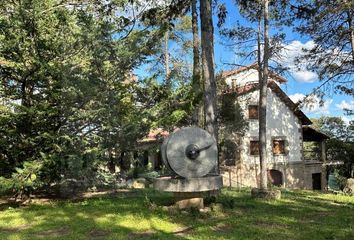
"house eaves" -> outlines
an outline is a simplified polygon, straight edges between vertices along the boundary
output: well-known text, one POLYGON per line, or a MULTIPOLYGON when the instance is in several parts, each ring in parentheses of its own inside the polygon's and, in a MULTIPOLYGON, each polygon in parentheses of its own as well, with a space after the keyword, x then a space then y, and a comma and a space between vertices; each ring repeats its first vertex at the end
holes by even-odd
POLYGON ((330 138, 330 137, 323 133, 309 126, 304 126, 302 127, 303 133, 303 139, 305 142, 308 141, 310 142, 311 141, 317 142, 326 140, 330 138))

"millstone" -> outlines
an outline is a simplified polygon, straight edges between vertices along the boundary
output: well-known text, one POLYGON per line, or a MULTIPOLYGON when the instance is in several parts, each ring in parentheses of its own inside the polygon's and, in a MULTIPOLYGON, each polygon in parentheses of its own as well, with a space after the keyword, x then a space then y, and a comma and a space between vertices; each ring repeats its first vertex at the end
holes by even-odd
POLYGON ((167 159, 166 153, 167 145, 169 141, 170 137, 165 137, 165 138, 161 146, 161 152, 163 164, 171 171, 173 171, 170 166, 167 159))
POLYGON ((207 132, 202 129, 194 127, 187 127, 179 130, 174 133, 168 138, 166 139, 162 145, 162 158, 166 166, 178 175, 185 178, 196 178, 206 176, 217 164, 217 147, 215 139, 207 132))

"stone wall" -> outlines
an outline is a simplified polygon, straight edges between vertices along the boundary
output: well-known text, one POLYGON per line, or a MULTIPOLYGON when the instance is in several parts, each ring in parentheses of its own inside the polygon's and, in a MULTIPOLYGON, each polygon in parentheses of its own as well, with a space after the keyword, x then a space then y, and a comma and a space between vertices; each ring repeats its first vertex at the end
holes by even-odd
POLYGON ((312 175, 315 174, 321 174, 321 189, 324 190, 325 190, 327 184, 326 179, 324 176, 326 175, 326 173, 322 167, 322 164, 307 164, 305 165, 304 178, 304 189, 309 189, 309 190, 313 189, 313 182, 312 175))
MULTIPOLYGON (((268 164, 268 169, 278 170, 282 173, 283 183, 282 187, 294 189, 312 189, 312 173, 321 173, 322 168, 321 164, 305 165, 299 161, 300 162, 268 164)), ((223 182, 224 186, 228 186, 237 187, 258 187, 259 172, 260 173, 258 164, 239 164, 235 166, 223 168, 221 172, 223 177, 223 182)), ((323 189, 326 184, 322 179, 321 181, 323 189)))

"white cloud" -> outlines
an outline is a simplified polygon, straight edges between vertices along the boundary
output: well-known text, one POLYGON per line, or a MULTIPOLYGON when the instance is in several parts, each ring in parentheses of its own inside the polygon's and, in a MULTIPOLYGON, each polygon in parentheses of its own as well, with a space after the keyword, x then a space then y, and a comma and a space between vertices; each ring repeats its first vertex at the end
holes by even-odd
MULTIPOLYGON (((333 101, 332 99, 327 99, 323 101, 318 97, 316 96, 309 96, 306 100, 302 105, 302 109, 305 113, 310 114, 329 114, 329 110, 331 105, 333 101)), ((302 101, 305 97, 305 95, 301 93, 296 93, 292 95, 289 95, 289 98, 295 103, 299 102, 297 101, 302 101)))
POLYGON ((300 82, 309 83, 315 82, 318 78, 318 76, 315 72, 309 71, 306 68, 307 62, 303 62, 296 64, 296 59, 304 55, 304 49, 312 49, 316 44, 312 41, 308 41, 305 43, 296 40, 287 45, 282 46, 284 47, 279 54, 280 56, 278 60, 286 67, 289 68, 289 71, 296 81, 300 82))
POLYGON ((344 122, 348 125, 353 121, 354 121, 354 119, 351 117, 343 116, 341 117, 344 122))
POLYGON ((296 102, 300 101, 305 98, 305 95, 301 93, 296 93, 292 95, 289 95, 289 97, 294 103, 298 103, 296 102))
POLYGON ((308 71, 301 70, 299 71, 290 70, 290 72, 296 81, 302 82, 311 83, 317 80, 318 79, 318 75, 316 73, 308 71))
POLYGON ((338 109, 345 110, 345 109, 348 110, 354 110, 354 101, 348 102, 344 100, 342 100, 341 103, 335 105, 338 109))
POLYGON ((329 114, 330 105, 332 104, 333 100, 331 99, 326 100, 322 103, 321 103, 319 98, 318 97, 314 97, 307 103, 305 103, 304 107, 304 111, 308 113, 319 114, 329 114))

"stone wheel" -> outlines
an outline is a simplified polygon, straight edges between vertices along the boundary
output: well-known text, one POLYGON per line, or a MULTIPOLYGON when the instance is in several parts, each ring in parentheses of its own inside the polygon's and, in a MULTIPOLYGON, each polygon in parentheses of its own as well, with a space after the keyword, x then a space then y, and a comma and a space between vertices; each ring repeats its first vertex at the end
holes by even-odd
POLYGON ((188 128, 183 128, 177 131, 167 138, 162 145, 162 158, 165 163, 165 165, 178 175, 185 178, 196 178, 206 176, 217 164, 217 147, 215 139, 207 132, 202 129, 194 127, 186 127, 188 128))
POLYGON ((163 163, 166 167, 168 169, 171 171, 174 171, 171 168, 167 159, 166 153, 167 145, 169 141, 170 137, 165 137, 165 138, 161 146, 161 154, 163 163))

